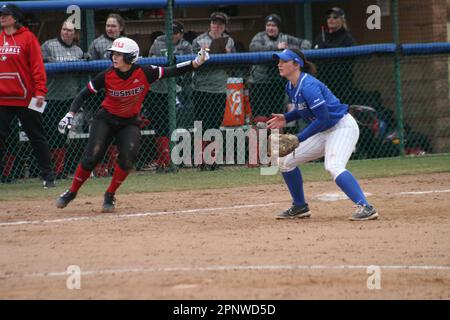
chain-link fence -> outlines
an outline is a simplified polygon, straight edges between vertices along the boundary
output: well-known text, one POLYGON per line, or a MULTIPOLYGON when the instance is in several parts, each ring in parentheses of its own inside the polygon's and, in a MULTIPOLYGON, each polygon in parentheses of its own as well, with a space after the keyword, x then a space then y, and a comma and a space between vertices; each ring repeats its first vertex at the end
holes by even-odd
MULTIPOLYGON (((399 156, 402 152, 414 155, 450 151, 450 126, 448 54, 414 55, 400 56, 401 92, 397 91, 394 53, 380 53, 349 57, 313 59, 318 69, 317 77, 322 81, 344 102, 350 105, 350 111, 358 121, 360 128, 360 138, 353 158, 358 159, 399 156), (403 127, 403 146, 398 132, 403 127), (400 127, 399 111, 403 120, 400 127), (401 105, 397 95, 401 93, 401 105)), ((285 112, 288 106, 284 90, 285 81, 278 75, 275 62, 267 62, 260 64, 235 64, 206 65, 201 70, 177 78, 175 88, 175 117, 176 129, 186 129, 194 139, 194 121, 202 121, 202 133, 209 129, 221 129, 224 141, 227 131, 255 129, 260 130, 271 113, 285 112), (217 90, 210 92, 204 84, 212 82, 217 90), (264 77, 255 77, 259 68, 263 70, 264 77)), ((92 73, 72 72, 50 74, 48 78, 48 106, 43 115, 53 161, 54 170, 58 178, 64 178, 73 174, 81 157, 89 135, 89 126, 103 99, 103 91, 89 98, 75 118, 75 125, 67 135, 59 134, 57 124, 67 111, 76 93, 86 84, 92 73)), ((143 171, 171 171, 170 147, 171 132, 169 126, 168 93, 155 87, 149 93, 143 104, 141 115, 141 130, 142 140, 136 170, 143 171)), ((38 177, 39 173, 30 144, 19 123, 13 122, 13 129, 8 138, 4 161, 3 180, 9 181, 38 177)), ((117 157, 117 151, 113 142, 101 163, 97 165, 94 174, 99 177, 110 175, 117 157)), ((244 154, 245 161, 236 165, 248 165, 250 161, 248 145, 236 143, 233 149, 235 160, 238 154, 244 154)), ((289 125, 287 131, 298 132, 306 125, 300 121, 289 125)), ((205 168, 203 164, 195 163, 192 152, 191 161, 177 167, 205 168)), ((226 145, 223 154, 214 155, 218 163, 226 163, 226 145)), ((205 140, 203 147, 208 146, 205 140)), ((214 169, 214 165, 206 168, 214 169)))
MULTIPOLYGON (((53 50, 58 44, 62 53, 56 61, 79 60, 65 63, 47 63, 48 83, 48 105, 43 117, 52 156, 53 168, 57 178, 64 178, 73 174, 86 146, 90 125, 104 97, 103 92, 89 98, 75 118, 75 125, 67 135, 60 135, 56 125, 69 109, 73 99, 93 75, 109 66, 107 60, 85 62, 91 45, 97 38, 104 48, 109 47, 113 39, 107 37, 106 23, 111 12, 122 14, 125 34, 139 43, 142 57, 154 57, 140 60, 142 64, 164 65, 167 60, 157 56, 172 55, 164 46, 170 44, 160 38, 161 47, 152 53, 150 48, 158 42, 158 36, 172 36, 172 19, 184 23, 184 46, 177 44, 172 48, 176 56, 190 53, 184 50, 193 44, 195 38, 208 30, 210 13, 217 10, 226 12, 230 17, 225 34, 233 39, 235 52, 246 52, 253 37, 265 28, 264 16, 275 11, 282 17, 282 31, 310 41, 314 46, 314 39, 326 30, 327 10, 336 5, 344 9, 347 22, 357 44, 396 42, 427 43, 448 41, 448 20, 445 16, 445 1, 437 0, 426 4, 418 0, 404 1, 376 1, 380 11, 380 29, 367 29, 368 9, 372 1, 352 0, 332 3, 319 1, 294 2, 263 0, 264 6, 256 7, 244 1, 239 5, 225 5, 212 7, 205 1, 194 6, 188 1, 174 1, 140 2, 144 7, 120 5, 121 9, 101 10, 93 3, 81 10, 81 28, 74 37, 81 49, 68 48, 55 38, 62 32, 61 26, 71 13, 50 2, 40 9, 48 12, 29 10, 27 16, 28 25, 42 43, 51 39, 53 50), (75 53, 82 49, 82 55, 75 57, 75 53)), ((221 139, 224 153, 210 152, 210 158, 231 168, 240 165, 258 166, 265 162, 260 157, 258 148, 250 148, 249 132, 256 131, 263 136, 265 123, 270 114, 286 112, 289 108, 284 90, 285 81, 279 76, 274 62, 267 58, 271 53, 229 54, 217 63, 209 63, 200 70, 175 79, 175 83, 163 80, 153 85, 142 106, 141 119, 141 146, 135 170, 165 172, 185 168, 216 169, 216 165, 205 165, 201 153, 212 150, 210 140, 221 139), (182 164, 174 163, 170 153, 177 143, 170 138, 175 133, 188 133, 192 147, 182 164), (244 141, 234 137, 232 142, 227 140, 228 134, 247 133, 244 141), (209 129, 219 129, 219 134, 212 138, 201 136, 209 129), (194 140, 200 136, 200 161, 195 153, 194 140), (201 128, 194 126, 194 121, 201 121, 201 128), (246 59, 252 54, 254 59, 246 59)), ((389 50, 372 51, 356 46, 350 51, 311 50, 306 54, 317 66, 319 79, 324 82, 341 101, 348 104, 360 127, 360 138, 352 158, 357 159, 389 157, 407 154, 450 152, 449 61, 448 48, 436 52, 426 47, 409 53, 392 43, 389 50)), ((40 176, 28 138, 17 121, 12 121, 3 161, 2 182, 21 180, 40 176)), ((94 170, 94 176, 109 176, 118 155, 114 142, 108 149, 104 159, 94 170)), ((304 128, 305 122, 289 123, 286 130, 294 133, 304 128)))

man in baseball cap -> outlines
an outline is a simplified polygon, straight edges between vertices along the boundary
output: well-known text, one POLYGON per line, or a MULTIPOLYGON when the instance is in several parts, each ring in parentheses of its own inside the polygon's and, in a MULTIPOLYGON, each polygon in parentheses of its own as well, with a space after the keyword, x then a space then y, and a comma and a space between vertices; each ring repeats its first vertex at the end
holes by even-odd
POLYGON ((227 24, 229 19, 227 15, 228 14, 226 14, 222 12, 213 12, 210 16, 210 20, 211 22, 215 21, 219 21, 223 23, 223 24, 227 24))
POLYGON ((8 4, 10 3, 6 4, 5 4, 0 7, 0 14, 3 15, 11 15, 17 21, 15 22, 23 23, 24 17, 22 12, 20 8, 17 6, 13 4, 8 4))
POLYGON ((184 27, 182 23, 178 21, 173 21, 172 28, 173 26, 173 34, 180 34, 184 33, 184 27))
MULTIPOLYGON (((249 90, 250 99, 252 103, 252 113, 254 116, 269 117, 273 113, 282 113, 285 109, 284 98, 284 80, 278 77, 278 68, 273 64, 257 64, 252 66, 250 73, 251 76, 249 80, 252 84, 249 90)), ((287 49, 295 49, 306 50, 311 48, 311 44, 308 40, 300 38, 281 32, 282 18, 277 13, 270 13, 264 19, 265 24, 264 31, 258 32, 252 39, 249 45, 249 52, 274 51, 279 51, 287 49)))
POLYGON ((265 23, 271 22, 275 23, 278 28, 279 29, 281 25, 281 17, 279 15, 275 14, 269 14, 265 19, 265 23))

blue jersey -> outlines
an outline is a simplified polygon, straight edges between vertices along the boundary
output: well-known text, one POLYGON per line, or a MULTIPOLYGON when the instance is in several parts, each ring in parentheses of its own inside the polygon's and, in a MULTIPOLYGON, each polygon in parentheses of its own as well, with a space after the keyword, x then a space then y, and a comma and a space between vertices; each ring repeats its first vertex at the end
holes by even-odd
POLYGON ((300 118, 309 123, 305 129, 297 135, 300 141, 304 141, 310 137, 318 133, 326 130, 334 126, 348 111, 348 105, 341 103, 327 87, 326 85, 311 75, 306 73, 301 73, 298 84, 294 87, 290 81, 286 86, 286 91, 289 97, 289 101, 294 105, 294 109, 285 114, 286 123, 300 118))

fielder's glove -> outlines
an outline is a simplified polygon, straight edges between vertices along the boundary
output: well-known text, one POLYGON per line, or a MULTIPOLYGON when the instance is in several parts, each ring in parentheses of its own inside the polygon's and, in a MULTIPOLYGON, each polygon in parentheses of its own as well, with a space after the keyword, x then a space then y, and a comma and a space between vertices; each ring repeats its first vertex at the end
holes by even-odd
POLYGON ((271 134, 268 139, 268 156, 271 157, 272 155, 280 157, 284 157, 294 151, 299 145, 299 141, 297 136, 290 134, 271 134))
POLYGON ((206 48, 201 48, 197 55, 197 56, 194 61, 198 66, 201 66, 203 64, 210 58, 208 50, 210 49, 206 48))
POLYGON ((73 124, 73 114, 69 112, 61 119, 58 125, 58 130, 61 134, 65 134, 68 130, 70 130, 73 124))

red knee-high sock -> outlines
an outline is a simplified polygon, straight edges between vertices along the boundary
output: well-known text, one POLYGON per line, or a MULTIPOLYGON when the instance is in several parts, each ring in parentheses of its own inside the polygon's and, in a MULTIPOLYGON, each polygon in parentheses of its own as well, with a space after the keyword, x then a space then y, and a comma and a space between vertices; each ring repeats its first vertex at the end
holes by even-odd
POLYGON ((128 175, 130 173, 123 170, 116 164, 115 164, 113 176, 110 184, 106 192, 113 193, 115 193, 122 183, 126 178, 128 175))
POLYGON ((73 192, 78 192, 78 191, 85 181, 90 177, 91 171, 86 170, 79 164, 74 176, 73 180, 72 185, 70 188, 70 191, 73 192))
POLYGON ((63 148, 58 148, 51 151, 52 160, 54 161, 54 165, 55 169, 54 170, 57 175, 59 175, 63 174, 64 170, 65 159, 66 155, 66 150, 63 148))
POLYGON ((170 141, 168 137, 166 136, 160 136, 162 137, 158 137, 156 141, 158 158, 156 161, 159 166, 165 167, 169 166, 170 162, 170 141))

